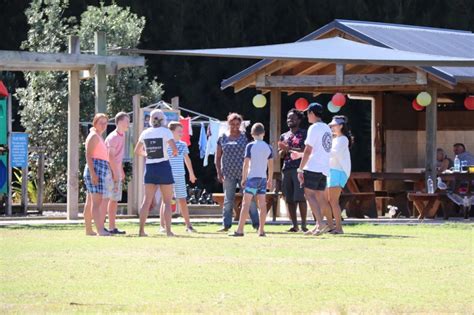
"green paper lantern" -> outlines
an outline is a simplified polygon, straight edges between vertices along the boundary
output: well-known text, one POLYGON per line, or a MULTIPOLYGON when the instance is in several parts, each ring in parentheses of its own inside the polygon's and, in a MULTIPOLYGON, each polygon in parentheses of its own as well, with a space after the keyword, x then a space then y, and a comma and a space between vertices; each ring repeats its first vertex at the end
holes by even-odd
POLYGON ((261 94, 258 94, 254 96, 252 101, 253 105, 257 108, 262 108, 266 106, 267 101, 265 96, 261 94))
POLYGON ((416 100, 419 105, 420 105, 425 107, 431 104, 432 98, 430 94, 426 92, 421 92, 417 95, 416 100))

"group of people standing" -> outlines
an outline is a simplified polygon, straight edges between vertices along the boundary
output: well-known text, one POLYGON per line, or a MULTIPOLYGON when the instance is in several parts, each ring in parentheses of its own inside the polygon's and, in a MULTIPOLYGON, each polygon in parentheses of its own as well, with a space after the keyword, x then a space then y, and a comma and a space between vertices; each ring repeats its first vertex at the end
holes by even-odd
MULTIPOLYGON (((289 131, 281 135, 278 145, 278 153, 283 160, 282 179, 282 192, 286 201, 288 212, 293 225, 289 232, 298 232, 297 207, 301 214, 301 230, 309 235, 319 235, 323 233, 343 234, 339 197, 350 175, 351 164, 349 149, 351 142, 346 116, 335 116, 328 126, 321 120, 323 108, 319 103, 311 103, 306 111, 290 110, 287 116, 289 131), (306 220, 308 202, 317 223, 312 230, 308 230, 306 220), (307 131, 300 128, 305 112, 311 125, 307 131)), ((231 228, 235 197, 237 187, 243 192, 243 201, 237 230, 228 235, 236 237, 244 236, 244 228, 248 215, 259 236, 266 236, 264 228, 267 212, 265 193, 272 189, 274 153, 271 146, 264 141, 265 129, 262 123, 256 123, 251 127, 252 142, 247 139, 242 115, 232 113, 227 116, 228 132, 219 137, 216 152, 216 168, 218 181, 222 183, 224 192, 223 225, 219 232, 227 232, 231 228)), ((161 230, 169 236, 174 235, 171 229, 171 203, 174 196, 177 200, 186 225, 186 232, 196 232, 190 223, 186 200, 185 165, 188 170, 190 183, 196 181, 187 145, 181 141, 182 127, 178 121, 167 124, 165 114, 158 108, 150 113, 150 127, 142 132, 135 148, 135 154, 145 158, 144 197, 140 212, 140 223, 139 236, 146 236, 145 225, 150 209, 161 201, 161 230)), ((101 137, 107 127, 108 119, 105 114, 96 114, 92 127, 86 141, 86 165, 84 173, 87 195, 84 215, 87 235, 96 235, 92 228, 92 218, 100 236, 125 233, 115 227, 116 208, 122 192, 121 184, 124 178, 122 162, 124 143, 123 133, 128 130, 129 118, 126 113, 120 113, 115 117, 116 129, 105 140, 101 137), (107 213, 109 214, 109 229, 104 228, 104 224, 107 213)))

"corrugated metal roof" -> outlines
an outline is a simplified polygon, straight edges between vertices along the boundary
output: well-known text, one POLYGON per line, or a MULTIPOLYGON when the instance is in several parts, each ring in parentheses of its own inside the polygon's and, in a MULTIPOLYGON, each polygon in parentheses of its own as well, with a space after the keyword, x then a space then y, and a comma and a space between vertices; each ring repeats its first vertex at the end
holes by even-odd
MULTIPOLYGON (((435 28, 373 22, 344 20, 336 20, 298 40, 301 41, 312 40, 333 29, 338 29, 364 41, 373 45, 401 50, 445 56, 474 58, 474 33, 467 31, 435 28)), ((456 83, 457 79, 474 79, 474 67, 423 67, 424 70, 440 78, 448 81, 452 83, 456 83)), ((261 61, 242 71, 228 79, 222 81, 221 88, 224 89, 230 86, 240 79, 245 77, 269 64, 272 60, 267 59, 261 61)))

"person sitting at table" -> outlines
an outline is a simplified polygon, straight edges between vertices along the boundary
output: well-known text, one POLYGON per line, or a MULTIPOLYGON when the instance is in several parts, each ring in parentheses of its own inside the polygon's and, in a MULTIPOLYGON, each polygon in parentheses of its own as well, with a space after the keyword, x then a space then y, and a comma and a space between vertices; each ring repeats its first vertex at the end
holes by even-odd
POLYGON ((438 148, 437 151, 437 168, 440 173, 452 167, 453 167, 453 161, 447 157, 447 156, 445 152, 442 148, 438 148))
POLYGON ((453 145, 453 151, 456 157, 457 156, 461 162, 462 164, 463 160, 467 165, 474 165, 474 155, 473 155, 467 151, 466 150, 465 145, 462 143, 457 143, 453 145))

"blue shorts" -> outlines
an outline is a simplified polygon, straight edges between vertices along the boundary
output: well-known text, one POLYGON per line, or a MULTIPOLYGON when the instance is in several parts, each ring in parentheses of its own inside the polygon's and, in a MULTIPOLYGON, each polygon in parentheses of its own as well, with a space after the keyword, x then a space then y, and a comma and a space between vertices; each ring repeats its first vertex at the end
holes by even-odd
POLYGON ((252 178, 248 178, 245 186, 244 193, 248 193, 253 195, 254 196, 260 194, 266 194, 267 179, 265 178, 254 177, 252 178))
POLYGON ((95 193, 104 195, 103 198, 110 198, 112 191, 113 183, 111 171, 108 162, 104 160, 92 159, 95 173, 98 177, 98 181, 97 186, 93 184, 89 169, 87 164, 85 165, 84 174, 84 182, 88 193, 96 194, 95 193))
POLYGON ((144 180, 144 184, 166 185, 170 184, 174 184, 174 181, 171 168, 169 161, 162 161, 164 162, 146 164, 145 169, 144 180))
POLYGON ((332 169, 330 169, 330 174, 328 178, 328 183, 327 188, 334 187, 339 187, 344 188, 347 182, 348 178, 344 171, 340 170, 332 169))
POLYGON ((180 199, 187 198, 188 195, 186 185, 185 174, 177 175, 173 174, 174 182, 173 188, 174 192, 174 196, 176 199, 180 199))

